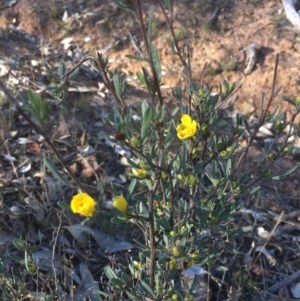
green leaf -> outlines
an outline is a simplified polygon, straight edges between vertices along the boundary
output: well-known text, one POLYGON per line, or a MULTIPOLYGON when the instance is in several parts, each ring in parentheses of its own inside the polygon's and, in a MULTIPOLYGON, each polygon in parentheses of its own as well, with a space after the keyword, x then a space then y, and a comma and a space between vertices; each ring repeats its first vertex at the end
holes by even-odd
POLYGON ((295 101, 287 97, 283 96, 283 99, 287 102, 293 105, 294 107, 295 105, 295 101))
POLYGON ((228 159, 226 167, 226 171, 225 174, 227 178, 229 178, 231 174, 232 170, 232 160, 230 159, 228 159))
POLYGON ((146 282, 142 280, 141 283, 144 288, 145 288, 148 293, 152 295, 152 297, 154 297, 155 299, 156 296, 152 289, 151 288, 146 282))
POLYGON ((227 95, 230 89, 230 87, 227 81, 225 80, 223 80, 223 87, 224 85, 226 95, 227 95))
POLYGON ((70 80, 74 78, 78 73, 79 72, 79 68, 76 68, 70 75, 68 79, 70 80))
POLYGON ((148 59, 144 57, 140 57, 132 55, 126 55, 124 56, 130 59, 132 59, 138 61, 143 61, 148 62, 148 59))
POLYGON ((127 190, 126 196, 125 199, 128 200, 130 199, 134 191, 135 187, 137 183, 137 179, 135 177, 131 182, 127 190))
POLYGON ((117 276, 110 266, 106 266, 108 267, 105 267, 104 271, 106 276, 110 279, 108 280, 111 280, 115 278, 117 278, 117 276))
POLYGON ((96 291, 93 291, 93 295, 94 293, 95 297, 99 299, 99 301, 100 301, 104 300, 100 297, 103 296, 107 298, 108 298, 112 295, 106 293, 99 290, 96 291))
POLYGON ((49 158, 45 157, 44 160, 44 162, 46 166, 51 172, 55 178, 59 180, 62 184, 67 185, 69 185, 69 183, 63 178, 55 165, 49 158))
POLYGON ((170 44, 171 44, 171 47, 173 54, 177 54, 177 52, 175 44, 173 40, 172 40, 170 44))
POLYGON ((45 62, 44 65, 47 71, 50 75, 51 77, 58 81, 59 79, 52 71, 49 65, 47 65, 49 64, 45 62))
POLYGON ((144 139, 146 135, 152 120, 153 116, 153 112, 151 108, 149 106, 143 114, 142 119, 141 136, 141 138, 144 139))
POLYGON ((124 287, 126 284, 124 281, 119 278, 113 278, 112 277, 111 282, 114 286, 119 286, 124 287))
POLYGON ((124 0, 113 0, 114 3, 119 7, 123 9, 128 9, 133 11, 134 9, 133 4, 128 2, 124 0))
POLYGON ((159 83, 160 83, 161 77, 161 66, 159 56, 157 50, 154 45, 150 41, 150 47, 151 57, 154 67, 159 83))
POLYGON ((147 88, 147 84, 143 74, 141 71, 138 71, 136 74, 137 77, 142 87, 143 88, 147 88))
POLYGON ((21 264, 25 263, 24 262, 24 259, 15 254, 11 253, 8 253, 8 256, 13 260, 21 264))
POLYGON ((122 100, 123 100, 125 93, 127 89, 127 84, 125 78, 120 75, 118 71, 115 70, 113 77, 113 82, 115 89, 116 93, 121 101, 122 100))
POLYGON ((246 129, 250 136, 251 136, 251 133, 248 121, 245 119, 243 119, 243 122, 246 129))
POLYGON ((279 175, 272 177, 271 178, 271 179, 276 181, 279 180, 285 180, 287 176, 293 172, 298 168, 299 168, 300 164, 299 162, 298 164, 297 164, 290 168, 286 171, 279 175))
POLYGON ((197 174, 201 171, 202 171, 203 167, 203 161, 199 161, 199 163, 198 161, 194 169, 194 173, 197 174))
POLYGON ((59 73, 61 78, 65 75, 66 71, 65 65, 63 64, 61 65, 60 65, 59 69, 59 73))
POLYGON ((171 19, 173 18, 172 2, 171 0, 164 0, 166 6, 168 11, 169 11, 171 19))
POLYGON ((62 201, 60 201, 56 204, 64 210, 72 212, 71 207, 70 209, 70 204, 67 203, 62 201))

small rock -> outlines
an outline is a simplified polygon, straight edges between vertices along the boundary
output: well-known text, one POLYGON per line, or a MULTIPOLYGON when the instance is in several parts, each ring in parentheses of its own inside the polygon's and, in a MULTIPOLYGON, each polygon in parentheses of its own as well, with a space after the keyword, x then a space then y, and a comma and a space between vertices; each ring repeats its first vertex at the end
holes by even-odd
POLYGON ((293 47, 293 43, 287 39, 285 38, 284 38, 279 42, 279 46, 281 50, 289 50, 293 47))

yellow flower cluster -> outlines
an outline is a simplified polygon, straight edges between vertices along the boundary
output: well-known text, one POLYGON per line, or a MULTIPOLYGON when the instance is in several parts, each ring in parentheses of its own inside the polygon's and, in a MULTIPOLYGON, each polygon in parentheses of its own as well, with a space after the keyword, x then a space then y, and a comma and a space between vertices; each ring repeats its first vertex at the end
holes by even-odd
POLYGON ((95 209, 96 201, 86 193, 80 193, 76 195, 75 195, 71 201, 71 209, 73 213, 75 213, 88 217, 92 217, 95 213, 95 209))
POLYGON ((176 129, 177 131, 177 137, 181 140, 185 140, 191 138, 196 135, 197 131, 197 124, 195 120, 191 120, 193 119, 187 114, 183 114, 181 118, 181 124, 178 125, 176 129))

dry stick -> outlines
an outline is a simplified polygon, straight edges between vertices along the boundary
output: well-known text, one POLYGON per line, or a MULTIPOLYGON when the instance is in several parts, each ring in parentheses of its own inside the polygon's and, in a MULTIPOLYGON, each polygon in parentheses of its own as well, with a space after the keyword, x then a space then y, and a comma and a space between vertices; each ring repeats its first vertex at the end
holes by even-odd
POLYGON ((154 220, 154 212, 153 208, 154 198, 159 182, 157 179, 151 191, 149 191, 148 198, 148 203, 149 209, 148 207, 149 213, 149 229, 150 259, 150 265, 149 272, 150 282, 150 286, 154 286, 155 266, 156 246, 155 241, 154 220))
POLYGON ((173 20, 170 20, 162 4, 161 0, 158 0, 158 2, 166 20, 172 35, 174 43, 177 53, 176 53, 178 56, 182 64, 186 69, 188 68, 187 64, 182 55, 180 51, 180 49, 178 45, 177 38, 176 40, 175 34, 173 28, 173 20))
POLYGON ((276 229, 280 223, 281 221, 281 217, 283 216, 284 212, 283 210, 277 221, 271 232, 265 242, 262 248, 255 259, 252 263, 249 269, 250 271, 251 269, 256 263, 258 259, 262 253, 263 249, 265 249, 266 246, 270 240, 273 236, 274 233, 276 229))
POLYGON ((238 87, 229 95, 221 102, 214 108, 214 110, 219 108, 221 106, 229 99, 235 94, 242 88, 242 84, 240 84, 239 87, 238 87))
POLYGON ((269 288, 269 293, 273 294, 277 292, 280 288, 288 286, 290 284, 296 280, 300 277, 300 270, 298 270, 298 271, 294 273, 288 277, 284 280, 276 284, 269 288))
POLYGON ((97 53, 98 57, 98 62, 96 60, 96 63, 98 63, 101 71, 104 79, 104 83, 105 85, 112 94, 115 99, 117 102, 119 106, 119 108, 121 108, 123 113, 125 114, 126 112, 126 108, 121 100, 117 95, 114 88, 113 87, 110 80, 109 80, 106 69, 105 68, 101 59, 101 55, 98 51, 97 53))
POLYGON ((137 0, 137 12, 141 30, 143 39, 144 41, 148 56, 148 60, 150 65, 151 70, 155 85, 157 94, 159 99, 160 105, 161 107, 163 104, 163 99, 156 71, 153 63, 153 59, 151 53, 151 49, 150 51, 149 45, 151 37, 149 37, 149 41, 148 41, 144 25, 143 21, 143 17, 142 12, 140 0, 137 0))
POLYGON ((48 136, 46 134, 44 130, 30 119, 25 112, 19 105, 17 100, 12 96, 10 92, 5 86, 1 80, 0 81, 0 87, 4 92, 12 104, 14 104, 18 112, 31 126, 36 132, 37 133, 44 137, 45 140, 48 145, 54 153, 62 165, 69 175, 76 183, 81 190, 92 196, 93 195, 86 190, 86 189, 79 181, 69 168, 65 163, 63 159, 58 152, 48 136))
POLYGON ((263 110, 257 123, 257 125, 254 131, 250 137, 248 144, 243 153, 239 159, 238 163, 237 163, 235 171, 236 170, 237 170, 241 164, 251 145, 259 129, 263 123, 267 112, 274 98, 279 91, 279 89, 275 94, 275 86, 276 82, 277 74, 279 59, 279 55, 277 54, 276 56, 274 73, 273 78, 271 93, 268 103, 265 110, 263 110))
MULTIPOLYGON (((188 79, 189 88, 190 88, 191 76, 190 58, 189 49, 189 45, 188 48, 188 65, 187 63, 183 57, 180 50, 177 39, 176 40, 175 34, 173 28, 173 20, 170 20, 170 19, 167 14, 165 9, 164 8, 162 3, 161 0, 158 0, 159 5, 162 11, 166 21, 168 25, 171 32, 175 47, 176 51, 176 55, 177 54, 183 66, 187 73, 188 79)), ((190 92, 189 95, 189 113, 190 115, 191 105, 191 100, 192 98, 190 92)))
POLYGON ((200 80, 201 82, 204 74, 204 72, 208 63, 206 61, 204 65, 204 66, 200 74, 196 83, 197 86, 200 82, 200 80))
POLYGON ((143 66, 142 69, 146 85, 148 93, 151 99, 153 107, 152 105, 153 110, 154 108, 155 110, 155 94, 153 94, 149 85, 149 83, 147 77, 146 70, 143 66))
MULTIPOLYGON (((288 132, 283 143, 282 144, 280 149, 276 158, 271 162, 266 170, 268 170, 275 164, 276 160, 281 153, 282 153, 284 149, 287 144, 288 139, 290 136, 292 130, 292 126, 294 123, 295 119, 299 113, 300 111, 300 109, 298 109, 292 116, 290 122, 287 123, 290 124, 290 127, 288 132)), ((251 187, 258 182, 263 178, 263 174, 256 179, 251 182, 241 190, 239 194, 241 194, 248 190, 251 187)), ((252 173, 257 169, 264 163, 266 159, 265 159, 259 164, 251 171, 247 174, 251 174, 252 173)), ((228 200, 228 202, 232 201, 235 197, 234 193, 228 200)), ((267 155, 271 150, 266 154, 267 155)))
POLYGON ((186 45, 187 49, 187 59, 188 63, 187 64, 188 68, 187 73, 187 79, 189 90, 188 107, 188 114, 191 115, 192 99, 192 94, 190 90, 191 88, 192 75, 191 66, 190 53, 191 49, 189 44, 186 45))

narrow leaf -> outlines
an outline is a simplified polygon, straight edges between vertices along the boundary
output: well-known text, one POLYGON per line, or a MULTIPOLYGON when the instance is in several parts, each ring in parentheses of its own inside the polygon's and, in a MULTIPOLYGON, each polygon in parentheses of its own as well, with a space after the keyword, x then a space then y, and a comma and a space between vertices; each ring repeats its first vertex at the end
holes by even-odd
POLYGON ((46 157, 45 159, 44 157, 44 162, 47 167, 51 172, 62 184, 67 185, 68 185, 68 182, 63 178, 55 165, 50 159, 46 157))
POLYGON ((281 174, 277 176, 272 177, 271 179, 274 180, 282 180, 286 179, 287 176, 293 172, 298 168, 299 168, 300 164, 299 163, 295 165, 286 171, 281 174))

